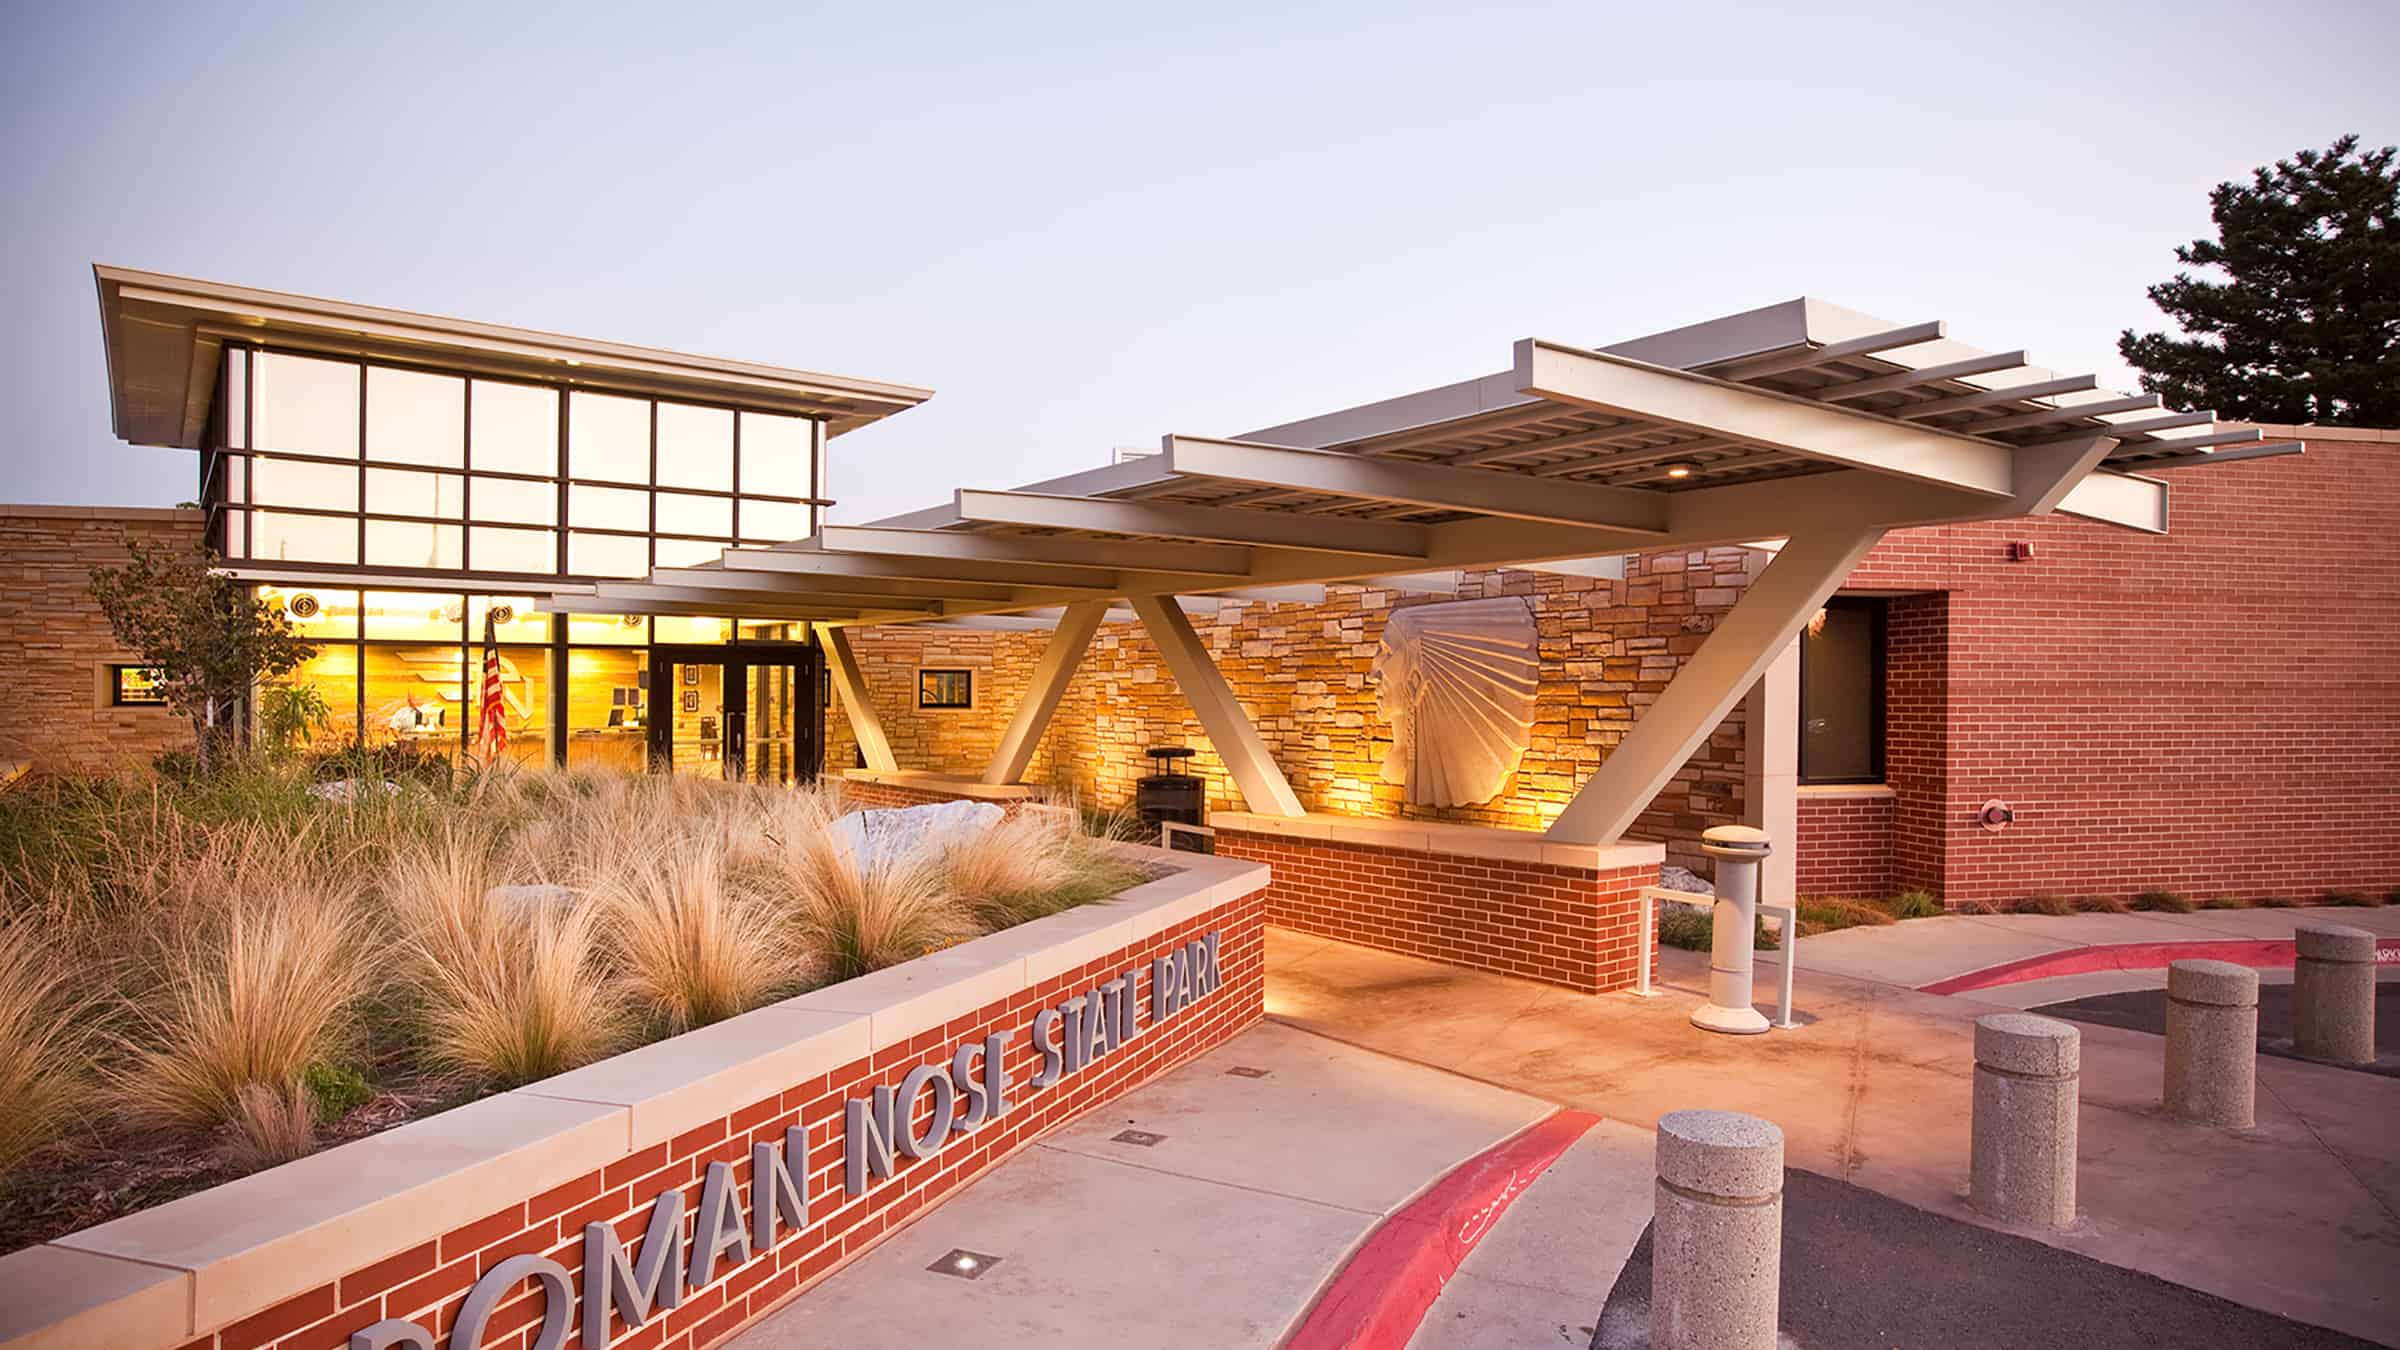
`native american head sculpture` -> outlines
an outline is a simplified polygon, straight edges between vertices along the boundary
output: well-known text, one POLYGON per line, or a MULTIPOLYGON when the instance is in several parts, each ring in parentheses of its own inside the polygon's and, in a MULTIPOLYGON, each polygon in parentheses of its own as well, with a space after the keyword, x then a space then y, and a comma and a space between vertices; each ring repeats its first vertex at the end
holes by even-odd
POLYGON ((1405 787, 1408 803, 1431 806, 1477 805, 1498 795, 1527 748, 1538 687, 1538 635, 1529 604, 1519 597, 1417 605, 1397 611, 1387 623, 1370 675, 1379 682, 1380 709, 1395 733, 1380 774, 1385 782, 1405 787))

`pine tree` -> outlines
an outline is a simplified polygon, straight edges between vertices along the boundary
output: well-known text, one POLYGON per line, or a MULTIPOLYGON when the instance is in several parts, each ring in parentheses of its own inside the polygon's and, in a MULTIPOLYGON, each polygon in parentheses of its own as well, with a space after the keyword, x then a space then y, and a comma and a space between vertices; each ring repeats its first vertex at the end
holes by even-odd
POLYGON ((2122 332, 2119 353, 2142 373, 2141 386, 2175 408, 2214 408, 2221 417, 2289 424, 2400 426, 2400 174, 2395 174, 2395 147, 2358 154, 2359 137, 2349 134, 2323 152, 2302 150, 2291 159, 2254 170, 2251 184, 2221 183, 2211 193, 2211 213, 2219 236, 2176 248, 2176 259, 2190 268, 2215 268, 2220 281, 2185 272, 2148 289, 2148 295, 2189 337, 2122 332))

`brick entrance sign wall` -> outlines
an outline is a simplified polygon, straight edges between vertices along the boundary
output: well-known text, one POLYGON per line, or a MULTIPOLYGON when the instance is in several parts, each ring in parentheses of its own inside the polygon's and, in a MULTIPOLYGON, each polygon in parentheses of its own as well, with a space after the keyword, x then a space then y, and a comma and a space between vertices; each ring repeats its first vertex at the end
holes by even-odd
POLYGON ((1218 855, 1269 863, 1268 919, 1274 924, 1375 948, 1597 992, 1632 987, 1637 979, 1640 944, 1640 888, 1657 885, 1664 849, 1658 843, 1591 846, 1552 844, 1531 833, 1439 824, 1314 816, 1286 820, 1240 812, 1212 815, 1218 855))
MULTIPOLYGON (((639 1328, 609 1314, 605 1342, 616 1350, 705 1350, 769 1312, 1038 1137, 1233 1036, 1263 1012, 1264 868, 1189 856, 1181 873, 1138 886, 1115 902, 1076 909, 781 1003, 0 1259, 0 1345, 138 1350, 344 1350, 353 1335, 390 1318, 422 1326, 442 1350, 524 1350, 537 1344, 552 1303, 537 1278, 511 1279, 471 1346, 449 1339, 477 1280, 514 1257, 547 1260, 564 1270, 573 1299, 561 1345, 583 1345, 586 1225, 609 1225, 630 1259, 639 1260, 662 1195, 681 1195, 684 1251, 694 1254, 712 1166, 724 1163, 742 1234, 754 1232, 753 1146, 783 1156, 791 1129, 806 1140, 790 1170, 807 1201, 804 1219, 780 1224, 771 1243, 682 1287, 680 1306, 652 1311, 639 1328), (954 1082, 962 1046, 981 1054, 990 1036, 1004 1037, 1008 1109, 914 1159, 896 1150, 890 1176, 869 1171, 864 1194, 848 1194, 848 1109, 927 1066, 954 1082), (1038 1077, 1082 1020, 1046 1014, 1108 989, 1108 1046, 1045 1088, 1038 1077), (1197 978, 1195 947, 1213 938, 1215 983, 1197 978), (1166 1019, 1158 1020, 1157 984, 1181 959, 1166 1019)), ((936 1094, 923 1093, 901 1126, 929 1136, 936 1094)))

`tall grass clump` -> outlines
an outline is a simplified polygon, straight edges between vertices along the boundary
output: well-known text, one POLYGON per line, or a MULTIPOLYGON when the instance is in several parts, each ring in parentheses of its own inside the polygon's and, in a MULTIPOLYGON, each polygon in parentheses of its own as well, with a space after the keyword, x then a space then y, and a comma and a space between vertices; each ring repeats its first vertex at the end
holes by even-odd
POLYGON ((454 821, 423 839, 405 841, 385 861, 381 893, 401 933, 406 988, 422 1027, 424 1056, 435 1066, 489 1086, 517 1086, 590 1062, 620 1048, 631 1030, 622 1001, 607 975, 596 907, 577 903, 556 888, 536 886, 512 893, 495 891, 506 879, 495 866, 488 837, 454 821))
POLYGON ((793 791, 767 799, 761 808, 751 862, 786 899, 797 938, 821 959, 825 978, 838 981, 881 969, 974 936, 978 926, 952 884, 939 850, 925 849, 861 861, 833 827, 841 808, 839 797, 823 789, 793 791))
POLYGON ((955 892, 980 923, 995 930, 1109 897, 1144 879, 1147 874, 1087 830, 1086 820, 1072 809, 1027 806, 987 830, 942 841, 938 861, 955 892))
POLYGON ((27 921, 0 926, 0 1176, 6 1176, 19 1162, 58 1139, 77 1114, 83 1086, 78 1074, 80 1050, 74 1030, 80 1000, 70 984, 69 969, 27 921))
POLYGON ((2137 894, 2132 903, 2134 909, 2142 911, 2172 913, 2189 913, 2196 907, 2190 898, 2179 893, 2163 889, 2149 889, 2137 894))
POLYGON ((1924 890, 1910 890, 1899 893, 1886 902, 1886 907, 1894 918, 1903 920, 1942 916, 1945 912, 1943 902, 1924 890))
POLYGON ((811 970, 787 912, 735 874, 729 842, 720 830, 703 830, 689 836, 656 832, 635 841, 594 873, 587 894, 604 914, 619 977, 639 1007, 670 1034, 712 1023, 762 1005, 806 982, 811 970))
POLYGON ((129 1124, 227 1132, 233 1154, 263 1163, 304 1154, 314 1143, 311 1130, 276 1118, 262 1102, 306 1100, 305 1079, 311 1064, 339 1059, 353 1042, 359 1005, 369 983, 363 953, 368 930, 351 873, 305 833, 295 839, 252 826, 225 830, 205 854, 175 876, 176 895, 162 909, 167 925, 148 964, 158 986, 129 1001, 110 1088, 119 1111, 129 1124))

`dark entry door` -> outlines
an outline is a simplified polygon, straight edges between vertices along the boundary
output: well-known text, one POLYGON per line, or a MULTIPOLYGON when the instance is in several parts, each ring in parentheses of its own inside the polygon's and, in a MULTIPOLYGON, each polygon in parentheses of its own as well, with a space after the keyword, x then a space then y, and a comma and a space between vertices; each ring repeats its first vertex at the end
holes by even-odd
POLYGON ((821 769, 821 700, 815 696, 822 676, 821 656, 812 646, 779 645, 748 647, 654 647, 648 722, 652 770, 716 780, 791 783, 812 781, 821 769))

